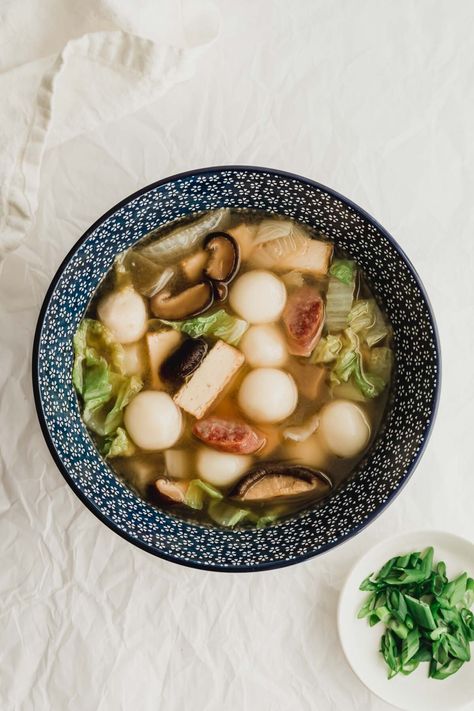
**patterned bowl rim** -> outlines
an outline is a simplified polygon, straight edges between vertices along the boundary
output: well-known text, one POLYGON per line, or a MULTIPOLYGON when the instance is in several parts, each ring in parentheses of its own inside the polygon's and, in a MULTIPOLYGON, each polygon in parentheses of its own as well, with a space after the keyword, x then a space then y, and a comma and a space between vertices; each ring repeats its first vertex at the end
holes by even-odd
POLYGON ((216 572, 253 572, 276 569, 300 563, 322 554, 354 537, 372 523, 389 506, 402 490, 414 472, 428 444, 436 418, 439 404, 442 378, 441 352, 439 334, 432 306, 422 280, 408 257, 393 237, 372 215, 341 193, 318 182, 295 173, 266 167, 240 164, 236 164, 207 167, 181 172, 152 183, 127 196, 116 204, 95 221, 74 244, 58 267, 44 298, 37 321, 32 352, 32 381, 36 411, 46 444, 57 467, 69 486, 86 507, 103 523, 114 532, 137 547, 164 560, 191 568, 216 572), (391 245, 409 269, 426 304, 431 324, 437 370, 437 379, 433 389, 432 410, 430 419, 424 432, 424 439, 405 475, 382 503, 361 523, 353 528, 346 534, 313 550, 288 560, 280 560, 252 565, 237 565, 227 566, 189 561, 147 545, 129 535, 96 508, 73 480, 56 449, 52 440, 44 413, 38 374, 41 335, 44 321, 49 304, 58 282, 65 268, 77 250, 100 225, 118 210, 142 195, 156 188, 188 177, 210 174, 225 171, 239 171, 265 173, 273 176, 292 179, 319 190, 340 201, 378 229, 391 245))

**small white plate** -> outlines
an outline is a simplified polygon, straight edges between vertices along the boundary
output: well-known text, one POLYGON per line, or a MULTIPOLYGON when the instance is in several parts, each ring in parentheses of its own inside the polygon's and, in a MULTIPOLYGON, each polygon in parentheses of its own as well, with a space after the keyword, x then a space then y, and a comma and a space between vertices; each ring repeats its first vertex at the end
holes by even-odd
MULTIPOLYGON (((371 691, 385 701, 406 711, 445 711, 464 708, 474 700, 474 658, 453 675, 444 680, 428 679, 428 663, 423 663, 409 676, 398 675, 391 680, 387 679, 386 665, 379 651, 380 640, 384 627, 380 624, 370 627, 366 619, 357 619, 358 610, 369 593, 359 591, 359 584, 372 572, 378 571, 387 560, 395 556, 433 546, 435 562, 446 561, 447 574, 450 579, 465 570, 474 577, 474 545, 468 540, 449 533, 428 530, 402 534, 380 543, 359 559, 349 574, 340 596, 338 611, 338 627, 341 643, 346 657, 354 672, 371 691)), ((471 647, 474 656, 474 642, 471 647)))

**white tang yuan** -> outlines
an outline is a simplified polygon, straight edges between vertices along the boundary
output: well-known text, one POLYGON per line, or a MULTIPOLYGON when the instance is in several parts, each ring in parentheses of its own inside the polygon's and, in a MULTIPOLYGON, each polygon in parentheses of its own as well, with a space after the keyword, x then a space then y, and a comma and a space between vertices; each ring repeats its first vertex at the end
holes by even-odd
POLYGON ((323 407, 320 413, 320 424, 318 433, 331 451, 339 457, 352 457, 362 452, 369 442, 371 430, 368 420, 364 412, 359 406, 352 402, 344 400, 334 400, 323 407))
POLYGON ((245 414, 253 421, 263 423, 272 423, 281 422, 292 414, 296 407, 298 398, 298 393, 296 385, 291 375, 282 370, 271 368, 259 368, 250 372, 243 380, 238 395, 238 403, 245 414))
POLYGON ((115 339, 121 344, 132 343, 141 339, 144 335, 147 329, 147 311, 144 300, 132 287, 128 287, 110 293, 103 297, 99 303, 97 309, 97 313, 100 320, 109 330, 115 339))
POLYGON ((275 367, 282 366, 288 358, 288 353, 286 345, 286 341, 281 331, 274 324, 262 324, 251 326, 241 340, 239 346, 246 358, 246 362, 252 367, 275 367))
POLYGON ((275 322, 280 318, 286 303, 286 289, 284 283, 271 272, 263 270, 255 270, 244 273, 236 279, 231 288, 229 295, 230 304, 237 314, 250 323, 255 324, 262 324, 275 322))
POLYGON ((250 456, 246 455, 233 454, 221 452, 207 447, 202 447, 198 450, 197 459, 197 470, 201 479, 215 486, 230 486, 238 481, 251 464, 252 460, 250 456))
POLYGON ((125 410, 124 417, 124 424, 130 436, 136 445, 146 450, 162 450, 173 446, 181 436, 182 428, 182 417, 181 412, 167 393, 149 390, 140 392, 130 403, 125 410))

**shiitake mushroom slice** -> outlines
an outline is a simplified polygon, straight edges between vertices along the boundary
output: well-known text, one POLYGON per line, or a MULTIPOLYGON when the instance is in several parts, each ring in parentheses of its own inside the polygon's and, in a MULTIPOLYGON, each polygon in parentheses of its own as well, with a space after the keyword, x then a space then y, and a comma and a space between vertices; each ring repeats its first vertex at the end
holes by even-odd
POLYGON ((150 308, 155 317, 169 320, 182 320, 199 314, 207 310, 212 304, 214 300, 214 291, 211 284, 205 281, 184 290, 176 294, 172 294, 167 290, 163 290, 159 292, 150 299, 150 308))
POLYGON ((173 383, 180 383, 197 369, 208 352, 208 343, 202 338, 186 338, 181 344, 162 364, 160 370, 160 377, 164 380, 173 383))
POLYGON ((304 466, 282 462, 265 462, 250 470, 240 482, 235 486, 230 495, 243 501, 254 502, 305 494, 313 492, 323 496, 331 490, 333 485, 329 477, 323 472, 304 466))
POLYGON ((172 503, 183 503, 185 500, 186 493, 188 486, 188 481, 172 481, 164 477, 161 477, 155 481, 156 492, 160 498, 172 503))
POLYGON ((224 232, 214 232, 207 235, 203 243, 204 250, 209 253, 209 259, 204 271, 205 276, 214 282, 221 283, 228 283, 235 277, 240 265, 240 252, 239 247, 235 239, 230 235, 224 232))

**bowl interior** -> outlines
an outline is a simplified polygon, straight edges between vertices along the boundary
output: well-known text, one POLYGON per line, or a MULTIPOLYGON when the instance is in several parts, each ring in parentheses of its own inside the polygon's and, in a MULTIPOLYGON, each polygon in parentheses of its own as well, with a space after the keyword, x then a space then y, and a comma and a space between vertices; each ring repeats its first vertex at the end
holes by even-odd
POLYGON ((119 534, 152 553, 187 565, 222 570, 252 570, 294 563, 321 552, 351 536, 375 517, 400 489, 412 471, 424 447, 436 407, 438 392, 438 343, 433 318, 422 284, 405 256, 381 226, 349 201, 324 187, 300 177, 264 169, 231 167, 207 169, 174 177, 145 188, 113 208, 87 231, 62 264, 48 291, 38 323, 33 360, 33 378, 37 408, 45 437, 61 473, 88 507, 119 534), (394 329, 395 369, 392 396, 383 428, 351 480, 328 500, 287 520, 259 530, 227 530, 185 521, 161 511, 136 496, 117 478, 98 453, 81 420, 77 399, 71 381, 72 337, 98 285, 111 266, 116 254, 134 244, 150 231, 177 219, 220 207, 259 209, 288 216, 323 232, 360 264, 394 329))

